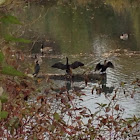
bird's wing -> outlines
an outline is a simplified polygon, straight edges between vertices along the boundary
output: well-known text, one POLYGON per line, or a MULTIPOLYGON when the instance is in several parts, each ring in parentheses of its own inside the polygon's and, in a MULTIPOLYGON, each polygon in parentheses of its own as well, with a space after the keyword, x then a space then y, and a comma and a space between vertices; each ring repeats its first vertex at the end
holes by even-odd
POLYGON ((84 66, 84 64, 78 61, 76 61, 69 66, 73 69, 80 67, 78 66, 84 66))
POLYGON ((114 64, 113 66, 112 62, 108 61, 107 66, 111 68, 114 68, 114 64))
POLYGON ((98 63, 95 68, 95 71, 99 70, 104 66, 102 64, 98 63))
POLYGON ((66 69, 66 65, 65 65, 60 62, 56 63, 50 67, 61 69, 64 70, 66 69))

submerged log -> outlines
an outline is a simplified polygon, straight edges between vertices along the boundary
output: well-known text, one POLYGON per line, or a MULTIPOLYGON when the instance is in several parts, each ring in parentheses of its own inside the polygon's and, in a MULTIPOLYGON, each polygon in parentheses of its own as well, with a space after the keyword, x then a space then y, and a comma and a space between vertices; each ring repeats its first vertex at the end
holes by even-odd
POLYGON ((43 77, 41 78, 46 77, 49 79, 58 80, 71 80, 77 82, 85 81, 89 82, 97 80, 105 80, 106 78, 106 73, 98 74, 92 73, 88 73, 90 74, 74 74, 71 76, 67 74, 63 75, 65 74, 47 74, 42 76, 40 75, 36 76, 40 78, 43 77))

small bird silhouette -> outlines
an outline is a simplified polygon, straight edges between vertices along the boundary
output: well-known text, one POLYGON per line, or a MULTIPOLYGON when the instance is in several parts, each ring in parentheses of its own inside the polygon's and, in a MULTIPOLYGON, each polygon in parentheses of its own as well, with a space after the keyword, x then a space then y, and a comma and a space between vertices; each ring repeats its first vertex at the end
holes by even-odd
POLYGON ((40 70, 40 66, 37 60, 36 63, 34 70, 33 76, 36 77, 40 70))
POLYGON ((84 65, 82 62, 76 61, 71 64, 69 64, 68 59, 68 57, 66 57, 66 64, 64 64, 60 62, 56 63, 53 65, 51 66, 54 68, 63 69, 61 70, 66 70, 66 73, 71 75, 72 74, 72 70, 70 69, 75 69, 81 66, 85 66, 84 65))
POLYGON ((104 64, 102 64, 98 63, 95 68, 95 71, 100 70, 100 72, 105 72, 108 67, 113 68, 114 68, 114 64, 113 66, 112 62, 108 61, 108 63, 106 59, 104 62, 104 64))
POLYGON ((42 45, 41 43, 41 49, 40 49, 42 56, 45 54, 50 52, 51 50, 52 52, 52 48, 50 47, 44 47, 43 43, 42 45))

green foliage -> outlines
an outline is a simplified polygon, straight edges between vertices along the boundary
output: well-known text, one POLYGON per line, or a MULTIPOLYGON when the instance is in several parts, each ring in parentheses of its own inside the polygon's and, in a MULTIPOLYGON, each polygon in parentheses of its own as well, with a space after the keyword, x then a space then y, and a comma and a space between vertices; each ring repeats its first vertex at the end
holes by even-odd
POLYGON ((99 104, 101 103, 97 103, 95 104, 99 105, 99 107, 103 108, 108 104, 102 104, 104 103, 99 104))
POLYGON ((0 50, 0 65, 4 60, 4 56, 2 52, 0 50))
POLYGON ((6 15, 4 16, 0 19, 0 23, 1 22, 5 24, 21 24, 21 22, 14 16, 10 15, 6 15))
POLYGON ((7 102, 8 98, 7 95, 2 95, 1 97, 0 95, 0 99, 1 103, 3 103, 7 102))
POLYGON ((17 38, 10 35, 5 35, 5 39, 6 41, 17 42, 26 43, 30 43, 32 41, 22 38, 17 38))
POLYGON ((5 66, 2 68, 2 72, 1 70, 2 74, 4 74, 14 76, 23 76, 24 74, 22 72, 18 71, 14 68, 11 66, 5 66))
POLYGON ((124 87, 126 83, 125 82, 121 82, 120 85, 122 87, 124 87))
POLYGON ((0 114, 0 119, 4 119, 7 118, 8 114, 8 112, 6 111, 1 111, 0 114))
POLYGON ((54 115, 54 119, 58 121, 60 120, 60 118, 59 114, 55 112, 54 115))
POLYGON ((34 136, 33 140, 38 140, 36 136, 34 136))
POLYGON ((12 127, 17 128, 19 125, 19 118, 15 117, 13 117, 9 122, 9 126, 12 127))

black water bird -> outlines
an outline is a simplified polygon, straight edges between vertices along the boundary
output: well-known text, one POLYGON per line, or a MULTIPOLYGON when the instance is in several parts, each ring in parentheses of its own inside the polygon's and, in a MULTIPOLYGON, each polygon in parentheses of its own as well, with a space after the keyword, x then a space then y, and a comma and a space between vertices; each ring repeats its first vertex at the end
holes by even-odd
POLYGON ((105 59, 104 64, 102 64, 98 63, 95 68, 95 71, 100 70, 100 72, 106 72, 106 70, 108 67, 113 68, 114 68, 114 64, 113 66, 112 62, 106 60, 105 59))
POLYGON ((54 68, 63 69, 61 70, 66 70, 66 73, 71 75, 72 73, 71 69, 75 69, 79 67, 84 66, 84 64, 78 61, 76 61, 71 64, 69 64, 68 59, 68 57, 66 57, 66 64, 64 64, 60 62, 56 63, 53 65, 51 66, 54 68))
POLYGON ((33 76, 36 77, 40 70, 40 66, 37 60, 36 63, 34 70, 33 76))
POLYGON ((44 47, 43 43, 42 45, 41 43, 41 49, 40 49, 42 56, 47 53, 51 52, 52 50, 52 48, 50 47, 44 47))

